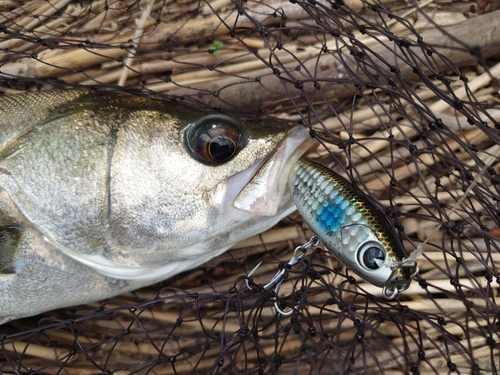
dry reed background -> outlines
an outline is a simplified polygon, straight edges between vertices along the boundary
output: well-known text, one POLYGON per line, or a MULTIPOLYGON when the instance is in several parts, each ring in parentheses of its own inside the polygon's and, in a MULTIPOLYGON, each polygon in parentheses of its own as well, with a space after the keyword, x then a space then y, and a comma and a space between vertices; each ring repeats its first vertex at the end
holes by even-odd
POLYGON ((253 281, 265 284, 277 270, 280 261, 288 261, 294 247, 305 242, 311 234, 299 215, 293 215, 260 237, 249 239, 200 268, 178 276, 166 282, 100 303, 54 311, 37 317, 15 321, 0 327, 0 373, 79 374, 260 374, 283 373, 310 374, 498 374, 500 370, 500 249, 499 138, 500 14, 498 1, 464 2, 437 1, 314 0, 306 1, 140 1, 0 0, 0 90, 6 94, 57 87, 89 86, 119 89, 244 114, 283 118, 309 126, 322 144, 315 157, 333 156, 337 169, 363 188, 394 222, 409 254, 421 243, 426 251, 416 258, 421 271, 409 289, 394 302, 382 300, 379 290, 354 277, 326 251, 312 250, 308 262, 294 268, 279 293, 284 304, 299 302, 300 308, 290 319, 276 315, 270 293, 261 290, 247 291, 243 278, 259 260, 265 261, 253 281))

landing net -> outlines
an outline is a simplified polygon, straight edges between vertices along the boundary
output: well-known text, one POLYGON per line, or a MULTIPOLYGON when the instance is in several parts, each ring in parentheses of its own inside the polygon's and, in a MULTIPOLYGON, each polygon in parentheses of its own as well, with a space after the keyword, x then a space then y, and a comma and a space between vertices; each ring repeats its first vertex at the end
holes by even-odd
POLYGON ((140 1, 0 0, 0 91, 6 94, 54 88, 110 88, 233 113, 278 118, 305 125, 322 144, 311 157, 334 160, 336 170, 357 183, 394 223, 409 255, 414 255, 421 271, 409 289, 392 302, 382 298, 380 288, 373 287, 344 268, 326 249, 311 250, 306 262, 292 269, 278 296, 285 307, 300 306, 291 317, 279 316, 273 306, 275 295, 261 288, 247 289, 244 278, 258 262, 264 261, 253 282, 266 284, 299 244, 303 244, 313 235, 297 213, 264 234, 247 240, 201 267, 158 284, 107 301, 53 311, 34 317, 14 321, 0 327, 0 373, 71 374, 494 374, 500 373, 500 218, 499 195, 500 85, 500 4, 494 0, 472 2, 343 0, 277 1, 140 1))

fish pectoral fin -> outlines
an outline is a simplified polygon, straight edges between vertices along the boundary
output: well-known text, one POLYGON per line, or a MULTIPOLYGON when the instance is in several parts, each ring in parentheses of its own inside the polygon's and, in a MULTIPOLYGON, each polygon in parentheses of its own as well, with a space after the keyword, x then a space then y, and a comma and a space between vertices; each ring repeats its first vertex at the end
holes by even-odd
POLYGON ((22 233, 22 229, 19 225, 16 224, 12 225, 8 225, 0 226, 0 276, 16 273, 13 265, 15 256, 22 233))

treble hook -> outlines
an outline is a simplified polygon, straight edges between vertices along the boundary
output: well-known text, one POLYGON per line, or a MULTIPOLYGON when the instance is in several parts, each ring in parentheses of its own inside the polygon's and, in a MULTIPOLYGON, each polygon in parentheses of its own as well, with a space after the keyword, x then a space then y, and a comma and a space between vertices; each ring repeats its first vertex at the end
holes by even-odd
MULTIPOLYGON (((274 276, 267 284, 263 285, 263 288, 269 291, 274 287, 274 292, 277 297, 282 283, 286 277, 289 269, 296 264, 303 258, 305 257, 306 252, 310 247, 314 247, 318 245, 320 241, 319 237, 313 236, 308 242, 295 248, 293 255, 289 262, 278 271, 274 276), (299 252, 303 252, 300 255, 299 252)), ((290 311, 285 311, 281 309, 277 301, 275 301, 274 305, 276 309, 281 315, 286 316, 291 316, 297 307, 299 305, 295 305, 290 311)), ((246 284, 247 288, 251 290, 252 288, 249 283, 249 279, 256 273, 257 269, 261 266, 262 262, 259 262, 255 268, 249 273, 246 280, 246 284)))

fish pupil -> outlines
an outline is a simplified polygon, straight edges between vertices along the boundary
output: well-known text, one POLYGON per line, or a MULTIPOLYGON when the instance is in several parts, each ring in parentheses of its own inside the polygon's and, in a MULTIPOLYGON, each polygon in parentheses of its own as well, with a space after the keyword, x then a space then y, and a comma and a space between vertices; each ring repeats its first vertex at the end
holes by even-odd
POLYGON ((375 270, 375 269, 379 269, 383 264, 385 260, 385 254, 383 250, 377 247, 369 247, 363 254, 363 255, 362 259, 364 264, 367 268, 375 270))
POLYGON ((216 161, 222 162, 227 160, 231 158, 234 154, 236 150, 236 145, 231 139, 223 137, 219 137, 212 140, 208 146, 208 150, 211 157, 216 161))

